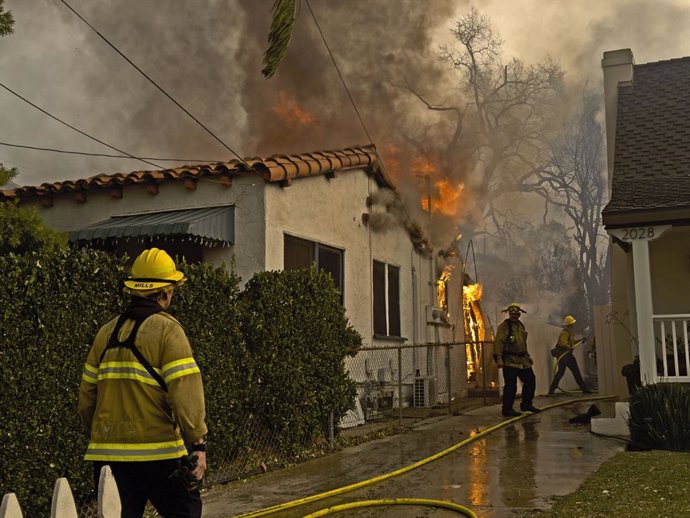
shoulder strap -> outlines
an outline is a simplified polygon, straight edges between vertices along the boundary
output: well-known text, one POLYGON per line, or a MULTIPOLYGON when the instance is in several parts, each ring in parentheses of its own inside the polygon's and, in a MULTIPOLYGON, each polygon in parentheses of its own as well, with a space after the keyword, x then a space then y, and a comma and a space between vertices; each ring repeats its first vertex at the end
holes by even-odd
POLYGON ((140 326, 147 317, 140 319, 136 319, 132 330, 127 338, 123 341, 119 341, 118 336, 121 327, 128 318, 126 314, 121 314, 110 336, 108 343, 99 360, 99 364, 101 363, 105 354, 109 349, 121 347, 125 347, 129 349, 157 383, 163 391, 168 392, 167 385, 163 379, 147 360, 135 345, 135 338, 140 326))

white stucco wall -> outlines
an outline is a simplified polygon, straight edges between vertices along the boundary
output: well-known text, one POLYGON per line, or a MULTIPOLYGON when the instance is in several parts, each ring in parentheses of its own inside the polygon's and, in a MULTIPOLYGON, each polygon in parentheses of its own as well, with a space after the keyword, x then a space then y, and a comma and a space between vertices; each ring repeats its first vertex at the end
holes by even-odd
POLYGON ((376 232, 362 221, 362 215, 370 210, 366 204, 367 196, 379 189, 375 181, 362 170, 343 172, 332 179, 320 176, 296 180, 291 187, 281 187, 275 184, 268 185, 266 192, 266 270, 282 269, 284 265, 284 234, 288 234, 318 242, 344 251, 344 302, 349 320, 363 336, 365 346, 396 345, 388 341, 373 338, 372 264, 374 259, 400 267, 400 301, 401 333, 408 343, 415 342, 413 319, 413 290, 421 307, 417 315, 417 336, 427 340, 420 321, 425 318, 423 305, 429 302, 429 261, 415 253, 407 230, 397 222, 385 231, 376 232), (417 288, 413 289, 413 267, 417 288))
POLYGON ((153 211, 200 208, 217 205, 235 205, 235 245, 230 248, 206 248, 203 259, 214 264, 220 264, 224 261, 230 266, 235 250, 242 251, 235 256, 235 268, 238 275, 246 281, 255 271, 263 269, 265 257, 264 223, 263 214, 265 183, 259 176, 234 177, 232 186, 228 187, 216 181, 199 180, 196 190, 187 190, 181 182, 164 182, 159 184, 159 192, 156 196, 148 193, 143 185, 129 185, 124 187, 122 199, 112 198, 108 190, 87 192, 87 203, 77 203, 71 193, 54 197, 53 207, 37 206, 46 225, 60 231, 74 230, 108 219, 112 216, 153 211))

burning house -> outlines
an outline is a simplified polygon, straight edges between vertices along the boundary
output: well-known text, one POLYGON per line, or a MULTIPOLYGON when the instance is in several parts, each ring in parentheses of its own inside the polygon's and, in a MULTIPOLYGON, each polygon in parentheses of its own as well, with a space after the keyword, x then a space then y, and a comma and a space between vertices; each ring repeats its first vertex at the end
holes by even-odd
MULTIPOLYGON (((364 351, 346 365, 360 388, 360 404, 373 415, 384 407, 431 406, 465 394, 466 383, 450 382, 446 373, 452 368, 454 380, 466 379, 466 365, 475 377, 478 370, 476 351, 459 348, 446 349, 438 345, 463 341, 468 330, 476 335, 479 301, 471 302, 469 314, 462 309, 460 278, 441 266, 423 228, 410 217, 372 146, 328 151, 189 166, 163 170, 98 175, 75 181, 58 182, 3 191, 2 198, 37 207, 48 225, 67 234, 73 243, 134 256, 145 247, 160 246, 193 262, 233 264, 238 275, 245 280, 260 270, 308 268, 312 263, 331 274, 342 295, 349 320, 362 335, 366 346, 377 354, 364 351), (400 348, 415 344, 432 344, 418 348, 400 348)), ((463 269, 458 257, 444 259, 459 273, 463 269)), ((296 111, 288 103, 282 109, 286 114, 296 111)))

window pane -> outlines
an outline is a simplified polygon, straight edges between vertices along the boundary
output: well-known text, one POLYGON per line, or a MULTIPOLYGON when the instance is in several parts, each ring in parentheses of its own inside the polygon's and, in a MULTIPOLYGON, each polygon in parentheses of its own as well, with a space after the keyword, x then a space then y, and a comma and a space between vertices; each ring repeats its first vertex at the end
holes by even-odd
POLYGON ((284 270, 292 270, 309 268, 315 260, 315 243, 311 241, 306 240, 287 235, 284 235, 284 270))
POLYGON ((401 336, 400 321, 400 316, 399 295, 400 291, 399 280, 399 268, 394 266, 388 265, 388 304, 389 326, 389 336, 401 336))
POLYGON ((374 260, 373 265, 373 294, 374 316, 374 334, 381 335, 387 335, 386 313, 387 315, 386 304, 385 275, 386 273, 385 264, 374 260))
POLYGON ((342 251, 321 245, 318 245, 318 265, 319 271, 323 270, 329 272, 333 278, 336 287, 342 295, 343 291, 342 283, 343 283, 342 265, 343 253, 342 251))

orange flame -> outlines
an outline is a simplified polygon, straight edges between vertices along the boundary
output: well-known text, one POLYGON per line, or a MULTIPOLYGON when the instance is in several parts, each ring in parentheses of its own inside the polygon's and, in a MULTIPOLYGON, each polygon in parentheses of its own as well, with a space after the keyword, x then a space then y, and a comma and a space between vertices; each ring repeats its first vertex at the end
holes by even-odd
POLYGON ((311 113, 300 108, 296 101, 290 98, 286 92, 280 91, 278 95, 278 99, 273 107, 273 110, 277 117, 286 122, 292 124, 297 124, 305 126, 313 124, 315 121, 315 117, 311 113))
POLYGON ((435 210, 447 216, 455 216, 458 210, 458 201, 464 189, 464 184, 460 183, 456 185, 452 184, 449 179, 443 179, 436 182, 435 186, 438 193, 438 197, 435 201, 434 206, 435 210))
POLYGON ((437 307, 447 309, 447 284, 451 276, 451 274, 454 268, 454 265, 446 265, 439 278, 437 281, 437 307))
POLYGON ((460 197, 464 190, 464 184, 460 183, 454 184, 449 178, 438 178, 440 175, 439 169, 436 165, 428 156, 419 155, 413 160, 412 169, 417 176, 428 177, 430 183, 426 188, 432 192, 426 192, 422 197, 421 203, 423 210, 429 211, 429 198, 431 196, 432 202, 431 212, 441 213, 446 216, 454 216, 458 213, 460 197), (430 185, 433 180, 433 189, 430 185))
POLYGON ((482 313, 478 303, 481 299, 483 289, 481 284, 476 283, 469 285, 463 285, 463 308, 466 337, 470 343, 466 343, 467 373, 468 381, 477 375, 481 366, 481 358, 482 350, 481 346, 478 342, 485 340, 486 336, 482 313))
POLYGON ((464 299, 466 303, 477 301, 481 299, 483 292, 483 287, 479 282, 474 284, 468 285, 463 286, 464 299))

